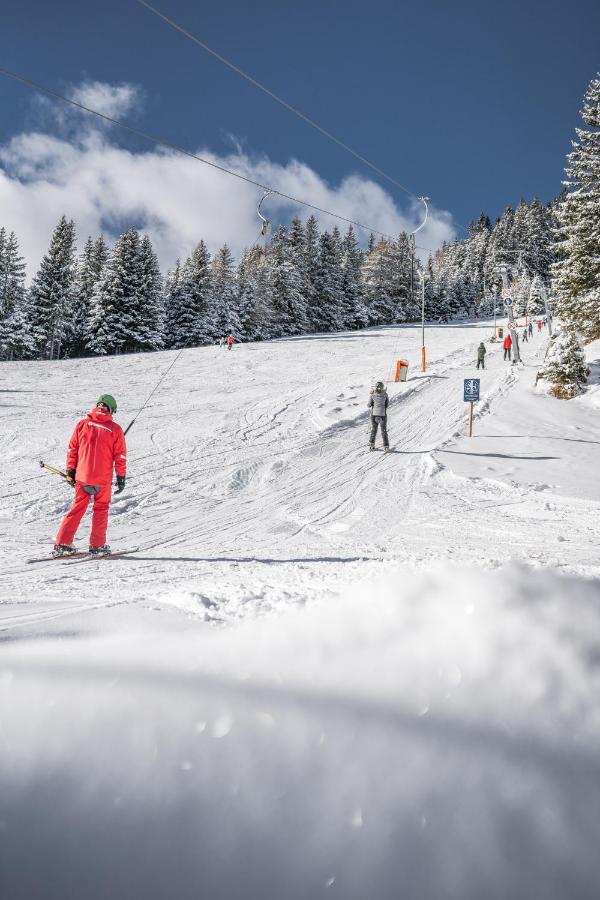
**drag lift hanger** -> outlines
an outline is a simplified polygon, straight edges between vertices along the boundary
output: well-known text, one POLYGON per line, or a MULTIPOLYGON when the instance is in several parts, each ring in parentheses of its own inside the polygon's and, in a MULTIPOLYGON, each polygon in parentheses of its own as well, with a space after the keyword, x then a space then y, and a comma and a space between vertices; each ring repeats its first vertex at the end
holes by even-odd
POLYGON ((270 235, 272 231, 272 223, 262 215, 261 210, 262 205, 266 198, 275 192, 268 189, 263 195, 258 205, 257 209, 257 213, 259 217, 262 221, 261 232, 261 236, 265 237, 270 235))

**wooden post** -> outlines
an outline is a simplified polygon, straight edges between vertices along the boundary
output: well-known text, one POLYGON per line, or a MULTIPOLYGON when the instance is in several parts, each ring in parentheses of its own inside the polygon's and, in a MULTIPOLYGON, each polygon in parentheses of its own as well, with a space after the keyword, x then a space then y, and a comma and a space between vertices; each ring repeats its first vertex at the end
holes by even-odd
POLYGON ((426 370, 426 349, 424 345, 422 348, 422 371, 425 372, 426 370))
POLYGON ((472 400, 469 403, 470 410, 469 408, 469 437, 472 437, 473 415, 473 408, 474 404, 472 400))

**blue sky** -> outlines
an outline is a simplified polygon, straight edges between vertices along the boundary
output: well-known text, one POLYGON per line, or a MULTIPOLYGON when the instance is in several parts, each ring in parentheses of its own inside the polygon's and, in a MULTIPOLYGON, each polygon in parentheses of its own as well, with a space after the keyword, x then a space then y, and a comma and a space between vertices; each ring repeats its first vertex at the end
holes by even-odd
MULTIPOLYGON (((192 0, 154 0, 168 14, 364 154, 412 190, 430 195, 436 206, 464 224, 484 210, 493 217, 522 196, 548 200, 557 193, 585 87, 600 67, 600 4, 590 0, 498 2, 357 2, 353 0, 262 0, 208 4, 192 0)), ((407 210, 407 198, 176 32, 132 0, 107 0, 94 4, 71 0, 24 0, 4 6, 0 36, 0 63, 58 90, 70 90, 83 82, 124 83, 142 88, 122 116, 139 127, 195 150, 209 150, 219 159, 241 150, 250 158, 267 157, 272 166, 286 166, 295 158, 335 190, 352 174, 379 184, 401 210, 407 210)), ((5 146, 17 135, 43 130, 65 137, 64 124, 35 103, 27 89, 0 78, 0 145, 5 146)), ((112 131, 103 140, 136 151, 148 151, 143 143, 112 131)), ((23 179, 13 155, 11 177, 23 179)))

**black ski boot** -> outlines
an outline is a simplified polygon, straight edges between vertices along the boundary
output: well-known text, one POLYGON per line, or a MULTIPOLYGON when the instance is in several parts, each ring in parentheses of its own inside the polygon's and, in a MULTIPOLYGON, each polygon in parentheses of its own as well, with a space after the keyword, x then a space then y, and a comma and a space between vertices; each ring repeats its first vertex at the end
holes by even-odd
POLYGON ((55 544, 51 554, 52 557, 58 557, 72 554, 77 552, 77 548, 72 545, 59 544, 55 544))
POLYGON ((106 544, 99 547, 89 547, 89 555, 96 556, 109 555, 111 551, 110 545, 106 544))

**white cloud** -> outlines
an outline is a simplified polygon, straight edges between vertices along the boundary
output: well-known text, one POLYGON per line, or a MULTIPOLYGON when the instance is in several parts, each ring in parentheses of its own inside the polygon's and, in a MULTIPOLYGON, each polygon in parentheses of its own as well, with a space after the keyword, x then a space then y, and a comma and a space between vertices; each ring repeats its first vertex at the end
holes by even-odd
MULTIPOLYGON (((52 229, 62 213, 75 220, 80 243, 102 232, 111 240, 132 223, 141 227, 151 236, 164 269, 173 264, 178 256, 185 257, 202 237, 212 251, 227 241, 235 255, 258 239, 260 222, 255 212, 262 190, 177 153, 156 148, 134 153, 113 143, 114 130, 100 127, 86 114, 78 114, 68 136, 32 131, 20 134, 0 147, 0 224, 17 233, 31 277, 47 247, 52 229)), ((416 200, 407 210, 400 210, 389 193, 370 179, 354 173, 335 186, 329 184, 303 162, 293 159, 284 165, 250 155, 239 145, 223 157, 197 147, 197 154, 280 191, 393 235, 416 228, 422 219, 422 206, 416 200)), ((140 94, 132 85, 112 86, 94 82, 81 85, 70 95, 86 105, 115 116, 134 107, 140 94)), ((454 234, 450 213, 433 209, 426 227, 418 233, 418 244, 434 249, 454 234)), ((294 213, 306 218, 312 211, 274 195, 265 202, 265 213, 273 222, 288 221, 294 213)), ((323 227, 332 227, 336 220, 329 216, 316 214, 323 227)))
POLYGON ((141 94, 140 90, 137 86, 126 83, 116 85, 95 81, 90 82, 84 82, 71 91, 70 96, 74 101, 103 114, 116 118, 125 114, 140 104, 141 94))

